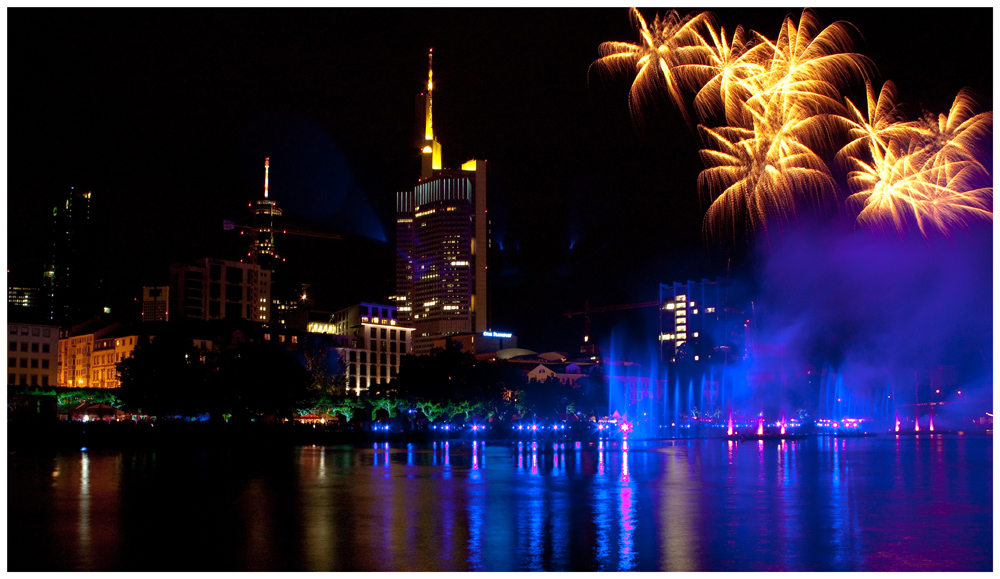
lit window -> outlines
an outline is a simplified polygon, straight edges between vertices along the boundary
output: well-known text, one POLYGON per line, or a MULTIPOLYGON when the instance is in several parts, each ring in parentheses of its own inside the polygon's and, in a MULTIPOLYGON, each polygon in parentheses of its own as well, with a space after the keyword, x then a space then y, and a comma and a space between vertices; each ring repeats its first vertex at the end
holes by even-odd
POLYGON ((686 301, 686 295, 680 295, 675 298, 675 301, 679 302, 683 302, 686 301))
POLYGON ((696 309, 694 309, 692 313, 694 314, 698 314, 698 310, 696 309))
POLYGON ((676 324, 681 325, 686 324, 686 317, 676 318, 676 324))
POLYGON ((681 332, 687 331, 686 330, 686 325, 679 325, 676 327, 676 331, 681 332))
POLYGON ((688 304, 692 307, 694 307, 696 305, 694 301, 692 301, 688 304))
POLYGON ((665 309, 669 310, 673 310, 674 308, 674 304, 672 303, 667 303, 665 307, 665 309))
POLYGON ((699 333, 698 332, 694 332, 692 336, 696 338, 699 337, 699 333))
POLYGON ((695 355, 694 358, 695 361, 699 361, 699 356, 697 355, 695 355))
POLYGON ((679 333, 675 336, 678 340, 682 340, 686 339, 686 333, 679 333))

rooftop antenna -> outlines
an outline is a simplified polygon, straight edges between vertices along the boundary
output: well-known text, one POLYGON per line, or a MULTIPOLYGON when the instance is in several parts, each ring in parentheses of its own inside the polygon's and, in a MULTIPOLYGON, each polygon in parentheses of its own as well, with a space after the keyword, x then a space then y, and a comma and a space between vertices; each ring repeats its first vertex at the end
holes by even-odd
POLYGON ((264 198, 267 199, 268 197, 268 181, 269 161, 269 157, 265 157, 265 170, 264 193, 264 198))

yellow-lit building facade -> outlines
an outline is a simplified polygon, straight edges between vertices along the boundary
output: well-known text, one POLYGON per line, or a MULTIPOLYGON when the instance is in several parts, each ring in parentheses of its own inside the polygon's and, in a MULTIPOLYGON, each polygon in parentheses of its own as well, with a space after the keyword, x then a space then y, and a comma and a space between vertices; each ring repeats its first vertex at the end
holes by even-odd
POLYGON ((117 368, 117 364, 132 354, 139 337, 134 335, 130 336, 104 338, 95 340, 91 356, 90 370, 91 374, 90 388, 120 388, 120 378, 117 368))
POLYGON ((91 380, 91 360, 94 344, 94 333, 72 336, 59 339, 58 386, 63 387, 72 387, 89 388, 91 380))

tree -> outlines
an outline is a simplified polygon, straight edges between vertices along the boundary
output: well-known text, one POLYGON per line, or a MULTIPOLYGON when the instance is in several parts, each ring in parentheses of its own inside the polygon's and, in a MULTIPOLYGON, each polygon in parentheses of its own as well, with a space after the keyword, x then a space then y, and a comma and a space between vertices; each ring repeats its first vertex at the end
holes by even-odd
POLYGON ((288 417, 307 395, 311 375, 286 350, 270 342, 236 342, 215 354, 205 355, 181 332, 165 332, 149 342, 140 341, 132 355, 118 364, 122 385, 119 396, 128 405, 151 415, 191 415, 207 412, 220 417, 226 414, 249 417, 261 414, 288 417))
POLYGON ((328 413, 332 415, 339 414, 343 416, 347 422, 351 422, 356 411, 364 407, 364 404, 358 399, 347 396, 344 396, 335 400, 331 400, 328 408, 328 413))
POLYGON ((206 387, 209 373, 191 342, 172 334, 166 334, 148 342, 140 340, 132 354, 116 365, 121 379, 120 398, 128 406, 152 415, 163 415, 202 411, 213 405, 212 397, 206 387))
POLYGON ((368 401, 372 409, 371 414, 373 421, 377 419, 377 414, 378 410, 385 410, 390 418, 395 418, 397 415, 397 410, 402 401, 394 398, 378 398, 376 399, 369 399, 368 401))
POLYGON ((335 348, 314 342, 306 346, 300 351, 305 369, 310 377, 310 391, 325 396, 339 395, 345 391, 347 382, 346 373, 346 364, 338 353, 335 348))
POLYGON ((445 410, 444 405, 428 400, 422 400, 418 399, 415 405, 427 418, 430 422, 434 422, 445 410))
POLYGON ((392 383, 392 387, 400 396, 417 398, 441 402, 451 399, 467 399, 474 391, 474 371, 476 366, 475 359, 470 353, 462 352, 459 345, 450 343, 444 348, 435 348, 428 356, 417 356, 407 355, 402 357, 399 375, 392 383))

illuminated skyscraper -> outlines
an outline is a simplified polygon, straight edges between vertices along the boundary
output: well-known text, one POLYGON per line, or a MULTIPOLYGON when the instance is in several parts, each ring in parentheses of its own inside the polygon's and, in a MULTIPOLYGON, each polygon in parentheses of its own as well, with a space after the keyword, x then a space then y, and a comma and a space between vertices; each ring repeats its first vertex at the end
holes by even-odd
POLYGON ((448 335, 483 331, 488 328, 487 268, 488 235, 486 174, 488 164, 483 160, 471 160, 463 164, 460 170, 442 169, 441 149, 433 130, 433 73, 430 65, 424 98, 423 139, 419 143, 422 158, 421 177, 414 189, 397 193, 397 237, 396 304, 401 324, 414 328, 413 351, 419 355, 428 354, 436 338, 448 335))
POLYGON ((269 157, 265 159, 264 198, 256 200, 251 209, 253 226, 251 230, 252 234, 251 245, 248 257, 251 263, 256 263, 264 269, 274 270, 276 264, 281 258, 276 252, 275 243, 277 223, 275 218, 282 216, 282 211, 269 196, 269 157))
POLYGON ((77 323, 100 311, 97 296, 94 268, 89 258, 93 253, 90 217, 91 192, 76 192, 72 187, 70 192, 62 203, 53 208, 52 255, 43 277, 43 296, 46 302, 47 318, 56 324, 65 326, 77 323))

